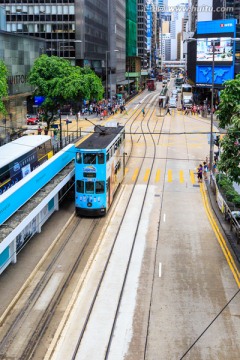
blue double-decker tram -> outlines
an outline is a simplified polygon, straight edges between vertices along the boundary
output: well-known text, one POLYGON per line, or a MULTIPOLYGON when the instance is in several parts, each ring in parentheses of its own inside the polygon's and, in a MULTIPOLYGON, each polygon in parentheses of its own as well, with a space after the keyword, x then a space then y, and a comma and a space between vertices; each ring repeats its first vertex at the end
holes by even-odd
POLYGON ((92 216, 105 215, 109 208, 113 200, 115 192, 122 181, 125 173, 124 154, 125 132, 124 127, 117 124, 110 124, 114 126, 95 126, 94 132, 90 135, 78 145, 76 145, 75 170, 75 206, 77 215, 88 216, 92 216))

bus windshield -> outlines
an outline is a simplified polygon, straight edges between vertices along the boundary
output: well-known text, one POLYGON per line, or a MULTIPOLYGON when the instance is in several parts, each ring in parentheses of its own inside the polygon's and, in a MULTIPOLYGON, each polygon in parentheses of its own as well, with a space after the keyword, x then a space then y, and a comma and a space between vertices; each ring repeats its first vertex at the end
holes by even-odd
POLYGON ((183 84, 182 87, 182 92, 187 93, 187 92, 191 93, 192 91, 192 86, 187 84, 183 84))

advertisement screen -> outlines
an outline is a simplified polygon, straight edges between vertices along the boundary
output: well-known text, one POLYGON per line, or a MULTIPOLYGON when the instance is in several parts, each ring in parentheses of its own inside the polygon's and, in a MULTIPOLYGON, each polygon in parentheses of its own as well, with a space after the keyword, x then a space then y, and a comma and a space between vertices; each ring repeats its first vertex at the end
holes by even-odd
POLYGON ((214 60, 217 62, 232 62, 233 60, 233 42, 230 38, 224 37, 220 37, 222 38, 210 38, 198 39, 197 42, 197 62, 212 62, 213 60, 213 48, 214 50, 214 60), (213 44, 214 46, 215 44, 215 50, 214 48, 213 44))

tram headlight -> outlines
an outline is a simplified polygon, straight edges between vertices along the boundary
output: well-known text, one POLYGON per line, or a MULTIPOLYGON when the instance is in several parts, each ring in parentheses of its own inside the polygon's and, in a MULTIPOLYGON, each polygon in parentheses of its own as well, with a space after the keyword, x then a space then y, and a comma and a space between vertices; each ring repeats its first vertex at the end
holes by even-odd
POLYGON ((92 203, 90 202, 88 202, 87 205, 88 207, 92 207, 92 203))

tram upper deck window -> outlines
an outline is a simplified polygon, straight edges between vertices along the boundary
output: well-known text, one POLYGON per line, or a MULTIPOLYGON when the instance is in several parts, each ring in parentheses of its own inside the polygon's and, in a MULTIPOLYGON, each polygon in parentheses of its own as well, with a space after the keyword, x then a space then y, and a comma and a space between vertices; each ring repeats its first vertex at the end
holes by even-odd
POLYGON ((82 162, 82 154, 78 152, 76 154, 76 162, 79 164, 83 163, 82 162))
POLYGON ((90 153, 86 153, 84 154, 83 155, 83 163, 86 164, 96 164, 96 154, 90 153))
POLYGON ((85 193, 88 194, 93 194, 94 192, 94 182, 86 182, 85 187, 85 193))
POLYGON ((97 181, 96 184, 96 189, 95 192, 96 190, 96 194, 104 193, 104 181, 97 181))

